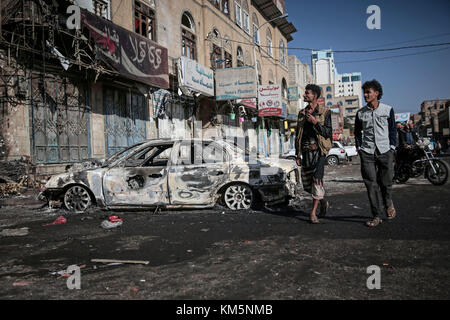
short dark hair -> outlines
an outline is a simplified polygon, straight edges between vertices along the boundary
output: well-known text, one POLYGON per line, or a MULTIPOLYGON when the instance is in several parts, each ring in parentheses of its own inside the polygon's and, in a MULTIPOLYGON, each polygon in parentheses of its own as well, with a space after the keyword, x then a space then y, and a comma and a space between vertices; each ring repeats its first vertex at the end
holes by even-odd
POLYGON ((363 91, 364 91, 371 88, 375 91, 379 91, 378 100, 381 100, 383 93, 382 87, 380 83, 377 80, 373 79, 373 80, 365 82, 362 87, 363 91))
POLYGON ((317 98, 320 98, 322 89, 318 86, 314 84, 308 84, 305 89, 306 90, 310 90, 314 93, 315 93, 317 98))

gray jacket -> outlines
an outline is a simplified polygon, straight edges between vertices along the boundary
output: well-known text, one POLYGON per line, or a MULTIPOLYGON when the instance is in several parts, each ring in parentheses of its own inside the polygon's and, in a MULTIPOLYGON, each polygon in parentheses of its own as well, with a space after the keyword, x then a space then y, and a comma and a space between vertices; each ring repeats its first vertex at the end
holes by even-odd
POLYGON ((366 106, 357 111, 355 122, 355 138, 356 148, 371 154, 375 153, 377 147, 380 153, 385 153, 390 150, 394 150, 397 143, 397 132, 395 124, 395 115, 394 110, 391 106, 381 103, 374 111, 366 105, 366 106))

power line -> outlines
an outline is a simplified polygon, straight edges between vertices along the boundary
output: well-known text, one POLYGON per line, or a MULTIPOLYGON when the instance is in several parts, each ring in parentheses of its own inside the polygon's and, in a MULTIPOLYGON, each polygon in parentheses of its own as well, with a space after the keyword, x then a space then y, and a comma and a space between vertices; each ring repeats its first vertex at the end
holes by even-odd
POLYGON ((426 51, 422 52, 412 53, 408 54, 398 55, 383 57, 369 59, 359 60, 347 61, 339 62, 335 62, 336 65, 341 64, 353 63, 364 62, 374 61, 383 60, 394 58, 410 56, 418 55, 436 52, 442 51, 450 49, 450 45, 449 47, 433 50, 426 51))
MULTIPOLYGON (((424 44, 418 45, 389 48, 378 49, 366 50, 333 50, 334 53, 366 53, 379 52, 394 51, 408 49, 431 47, 450 45, 450 42, 444 42, 442 43, 424 44)), ((292 50, 315 51, 322 51, 322 49, 307 48, 285 47, 266 46, 253 43, 246 41, 241 41, 216 37, 219 39, 226 41, 237 43, 254 46, 258 46, 262 48, 283 49, 292 50)), ((205 40, 210 40, 209 38, 205 40)))
POLYGON ((396 42, 390 43, 374 46, 357 49, 355 50, 363 50, 377 48, 385 46, 396 45, 414 42, 426 39, 441 37, 445 36, 450 35, 450 33, 442 33, 444 34, 439 34, 435 35, 427 36, 411 40, 404 41, 400 42, 396 42))

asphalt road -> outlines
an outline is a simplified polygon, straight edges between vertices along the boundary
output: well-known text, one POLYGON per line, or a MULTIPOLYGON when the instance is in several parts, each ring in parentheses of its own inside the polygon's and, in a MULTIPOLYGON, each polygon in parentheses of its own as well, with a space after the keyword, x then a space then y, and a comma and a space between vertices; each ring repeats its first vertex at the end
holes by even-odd
POLYGON ((363 225, 370 217, 369 203, 359 174, 360 166, 355 163, 350 166, 327 167, 325 181, 331 205, 329 214, 320 225, 308 224, 308 212, 311 203, 306 194, 302 195, 302 201, 293 201, 289 207, 237 213, 218 207, 213 210, 145 212, 114 212, 124 218, 122 227, 110 230, 101 229, 100 224, 111 212, 94 210, 82 215, 22 206, 0 208, 0 230, 26 228, 23 236, 0 236, 0 299, 449 299, 450 239, 450 184, 440 187, 433 186, 423 179, 414 179, 403 185, 394 185, 394 199, 398 217, 372 229, 363 225), (66 270, 69 265, 81 266, 81 289, 68 290, 67 275, 51 274, 66 270), (380 267, 380 289, 368 289, 367 280, 372 275, 366 268, 374 265, 380 267), (148 265, 125 264, 113 265, 91 262, 92 259, 148 260, 148 265), (43 226, 54 221, 59 215, 65 215, 67 222, 59 225, 43 226))

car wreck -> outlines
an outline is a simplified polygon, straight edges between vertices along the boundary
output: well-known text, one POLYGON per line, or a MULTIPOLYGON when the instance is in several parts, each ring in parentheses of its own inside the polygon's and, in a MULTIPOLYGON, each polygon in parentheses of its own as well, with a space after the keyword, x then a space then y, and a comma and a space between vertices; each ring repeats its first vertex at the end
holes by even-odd
POLYGON ((286 202, 295 197, 299 173, 295 162, 282 159, 263 159, 252 157, 247 150, 224 140, 205 140, 195 139, 187 140, 155 139, 141 142, 123 150, 104 160, 91 162, 67 168, 67 172, 51 176, 41 194, 41 198, 49 200, 61 200, 68 211, 83 212, 94 205, 107 209, 140 209, 160 207, 168 209, 191 208, 210 208, 219 203, 233 210, 247 210, 256 206, 286 202))

